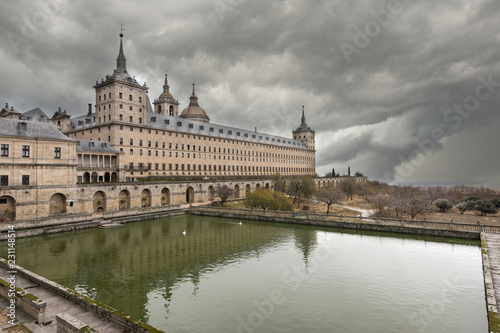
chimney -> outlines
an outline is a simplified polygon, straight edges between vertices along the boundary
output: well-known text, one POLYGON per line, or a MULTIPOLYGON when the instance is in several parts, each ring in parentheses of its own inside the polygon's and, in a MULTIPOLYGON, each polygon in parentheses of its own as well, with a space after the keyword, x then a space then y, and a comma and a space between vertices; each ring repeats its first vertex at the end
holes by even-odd
POLYGON ((89 103, 88 106, 88 114, 86 115, 90 116, 92 113, 92 104, 89 103))
POLYGON ((255 133, 257 133, 257 127, 255 127, 255 133))

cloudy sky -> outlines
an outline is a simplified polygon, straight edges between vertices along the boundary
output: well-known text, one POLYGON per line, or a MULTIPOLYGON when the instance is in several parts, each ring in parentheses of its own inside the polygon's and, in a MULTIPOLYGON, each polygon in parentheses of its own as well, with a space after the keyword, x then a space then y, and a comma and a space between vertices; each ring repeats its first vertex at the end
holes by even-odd
POLYGON ((40 0, 19 0, 0 3, 0 104, 7 102, 21 112, 39 107, 50 116, 60 107, 73 115, 85 114, 88 103, 95 103, 93 84, 115 69, 119 43, 120 23, 124 24, 124 47, 128 71, 141 82, 148 82, 150 99, 157 98, 162 90, 164 73, 168 69, 171 91, 181 104, 181 110, 188 104, 192 81, 196 82, 199 102, 213 122, 290 137, 291 131, 300 124, 301 106, 305 105, 307 124, 316 130, 317 171, 321 176, 333 168, 340 173, 359 171, 371 178, 387 182, 455 183, 500 188, 500 0, 354 0, 272 0, 260 1, 238 0, 141 1, 119 0, 96 1, 40 0))

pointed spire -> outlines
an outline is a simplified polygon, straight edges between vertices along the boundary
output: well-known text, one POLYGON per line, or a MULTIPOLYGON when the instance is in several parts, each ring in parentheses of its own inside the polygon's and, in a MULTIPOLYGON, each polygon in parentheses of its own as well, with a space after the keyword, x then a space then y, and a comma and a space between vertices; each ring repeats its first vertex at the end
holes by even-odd
POLYGON ((302 107, 302 114, 301 125, 306 125, 305 110, 303 109, 305 109, 303 105, 302 107))
POLYGON ((165 73, 165 80, 163 88, 164 93, 165 92, 169 92, 168 76, 168 73, 165 73))
POLYGON ((197 103, 198 98, 195 93, 195 84, 193 81, 193 87, 192 94, 190 98, 190 106, 198 106, 198 101, 197 103))
POLYGON ((123 69, 125 72, 126 70, 126 59, 124 55, 122 41, 123 35, 124 37, 123 33, 120 33, 120 43, 119 54, 117 58, 117 69, 123 69))

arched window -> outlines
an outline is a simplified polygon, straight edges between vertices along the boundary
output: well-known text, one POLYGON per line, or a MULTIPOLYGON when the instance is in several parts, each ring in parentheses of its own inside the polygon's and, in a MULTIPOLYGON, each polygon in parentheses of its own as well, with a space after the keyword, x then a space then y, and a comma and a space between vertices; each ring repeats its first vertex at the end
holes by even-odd
POLYGON ((158 104, 158 113, 161 114, 161 109, 162 109, 160 104, 159 106, 158 104))
POLYGON ((170 108, 169 113, 170 116, 174 116, 174 108, 171 104, 170 108))

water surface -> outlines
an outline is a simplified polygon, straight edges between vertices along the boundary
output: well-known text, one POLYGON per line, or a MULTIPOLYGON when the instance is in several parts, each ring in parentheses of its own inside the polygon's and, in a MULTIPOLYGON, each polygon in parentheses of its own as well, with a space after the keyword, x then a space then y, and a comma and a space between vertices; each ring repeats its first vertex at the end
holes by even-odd
MULTIPOLYGON (((488 331, 480 248, 474 243, 439 242, 432 238, 387 235, 379 233, 354 233, 322 228, 258 222, 185 215, 166 219, 139 222, 112 229, 92 229, 17 240, 17 264, 98 300, 167 332, 340 332, 384 332, 418 332, 467 333, 488 331)), ((6 249, 4 241, 0 249, 4 256, 6 249)))

